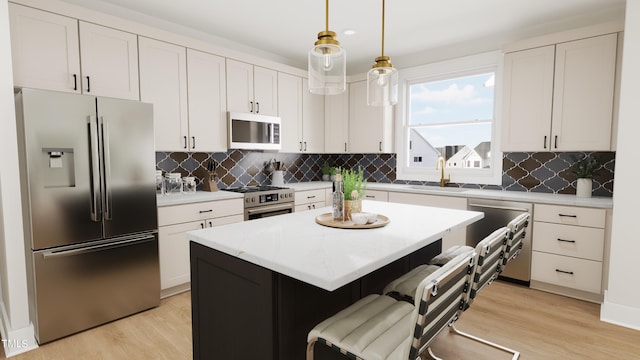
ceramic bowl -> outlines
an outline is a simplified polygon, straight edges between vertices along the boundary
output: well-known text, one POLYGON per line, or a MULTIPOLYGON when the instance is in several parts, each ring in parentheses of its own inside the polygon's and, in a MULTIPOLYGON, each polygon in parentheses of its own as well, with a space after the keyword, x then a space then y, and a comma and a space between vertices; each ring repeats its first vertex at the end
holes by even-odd
POLYGON ((375 213, 366 213, 367 215, 367 223, 370 224, 375 223, 377 220, 377 214, 375 213))
POLYGON ((351 219, 354 225, 363 225, 367 223, 367 220, 368 218, 366 213, 351 213, 351 219))

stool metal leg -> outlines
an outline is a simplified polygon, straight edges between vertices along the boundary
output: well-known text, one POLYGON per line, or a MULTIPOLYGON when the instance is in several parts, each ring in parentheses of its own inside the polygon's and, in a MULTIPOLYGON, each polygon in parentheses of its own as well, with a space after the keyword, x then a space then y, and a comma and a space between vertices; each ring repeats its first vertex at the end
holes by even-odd
POLYGON ((512 360, 516 360, 519 358, 520 352, 503 346, 489 341, 475 336, 461 331, 456 328, 454 323, 450 327, 450 331, 456 334, 486 345, 490 346, 508 353, 513 354, 512 360))

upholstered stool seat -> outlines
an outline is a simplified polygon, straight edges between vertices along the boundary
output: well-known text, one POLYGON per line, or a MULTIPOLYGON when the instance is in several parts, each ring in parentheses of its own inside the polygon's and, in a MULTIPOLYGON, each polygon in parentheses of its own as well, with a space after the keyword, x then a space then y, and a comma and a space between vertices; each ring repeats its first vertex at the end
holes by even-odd
POLYGON ((420 281, 426 276, 432 273, 440 267, 447 263, 452 259, 462 254, 470 254, 474 252, 474 248, 467 246, 460 246, 456 245, 448 249, 435 257, 426 264, 420 265, 418 266, 389 283, 383 290, 383 294, 388 294, 398 298, 412 302, 413 301, 413 297, 420 281))
POLYGON ((433 265, 441 266, 445 264, 452 259, 461 254, 469 253, 475 250, 470 246, 454 245, 436 256, 429 261, 428 264, 433 265))
POLYGON ((348 351, 355 356, 366 359, 404 359, 403 354, 410 346, 412 339, 409 329, 414 306, 406 302, 396 300, 388 296, 382 295, 369 295, 316 326, 308 335, 308 339, 317 338, 326 345, 340 344, 340 348, 348 351))

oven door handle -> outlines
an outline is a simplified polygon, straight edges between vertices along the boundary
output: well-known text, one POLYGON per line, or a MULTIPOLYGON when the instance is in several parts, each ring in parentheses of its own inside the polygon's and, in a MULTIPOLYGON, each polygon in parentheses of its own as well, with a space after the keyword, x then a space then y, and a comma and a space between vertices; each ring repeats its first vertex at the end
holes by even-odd
POLYGON ((293 208, 292 204, 282 204, 284 205, 280 205, 266 206, 259 209, 251 209, 247 210, 247 214, 265 213, 266 212, 275 211, 279 210, 292 209, 293 208))

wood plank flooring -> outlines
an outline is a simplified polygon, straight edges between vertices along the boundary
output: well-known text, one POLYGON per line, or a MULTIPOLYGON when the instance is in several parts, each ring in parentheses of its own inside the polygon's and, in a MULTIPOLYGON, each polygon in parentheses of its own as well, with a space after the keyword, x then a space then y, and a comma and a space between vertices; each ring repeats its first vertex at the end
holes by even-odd
MULTIPOLYGON (((497 281, 484 290, 456 324, 459 329, 520 351, 522 360, 546 359, 640 359, 640 332, 599 321, 599 305, 547 293, 508 283, 497 281)), ((190 293, 186 292, 163 300, 159 307, 44 345, 38 349, 10 358, 18 360, 75 359, 192 359, 190 293)), ((434 353, 444 359, 487 360, 510 359, 510 355, 445 331, 433 346, 434 353)), ((4 355, 0 348, 0 358, 5 359, 4 355)))

